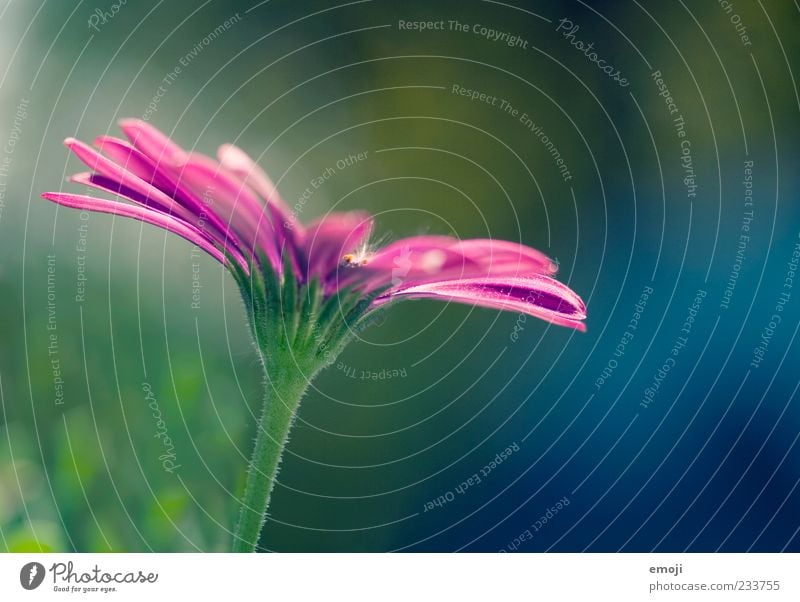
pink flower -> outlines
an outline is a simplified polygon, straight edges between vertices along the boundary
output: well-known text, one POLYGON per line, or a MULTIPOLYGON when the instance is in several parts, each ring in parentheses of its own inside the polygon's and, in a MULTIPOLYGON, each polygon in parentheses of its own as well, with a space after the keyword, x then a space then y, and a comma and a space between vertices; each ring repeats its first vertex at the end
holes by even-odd
POLYGON ((44 193, 44 198, 69 207, 130 217, 166 229, 197 245, 229 269, 240 288, 252 331, 261 354, 268 385, 233 541, 233 551, 256 551, 280 461, 299 403, 313 376, 333 359, 355 337, 356 327, 368 323, 369 315, 396 299, 431 298, 530 314, 556 324, 584 330, 585 307, 578 295, 552 277, 557 265, 540 252, 520 244, 486 239, 460 240, 446 236, 420 236, 402 239, 375 250, 370 242, 374 220, 364 212, 333 213, 303 225, 284 202, 267 175, 240 148, 223 144, 216 159, 185 151, 148 123, 130 119, 120 122, 128 141, 106 136, 95 139, 97 150, 72 138, 64 142, 92 171, 74 175, 70 180, 127 199, 123 202, 60 192, 44 193))
POLYGON ((374 220, 364 212, 331 213, 304 226, 290 210, 265 172, 243 151, 230 143, 219 147, 218 160, 184 150, 158 130, 141 120, 125 119, 120 125, 128 141, 108 136, 97 137, 94 148, 70 137, 64 142, 92 171, 74 175, 71 180, 124 198, 130 203, 60 192, 47 192, 42 197, 69 207, 130 217, 164 228, 188 240, 231 269, 238 281, 249 279, 252 268, 271 270, 280 280, 288 269, 300 288, 316 280, 324 300, 341 291, 355 292, 370 301, 364 315, 394 300, 420 298, 438 299, 529 314, 559 325, 585 330, 586 305, 571 289, 552 278, 557 265, 541 252, 516 243, 487 239, 460 240, 446 236, 418 236, 399 240, 376 250, 369 244, 374 220))

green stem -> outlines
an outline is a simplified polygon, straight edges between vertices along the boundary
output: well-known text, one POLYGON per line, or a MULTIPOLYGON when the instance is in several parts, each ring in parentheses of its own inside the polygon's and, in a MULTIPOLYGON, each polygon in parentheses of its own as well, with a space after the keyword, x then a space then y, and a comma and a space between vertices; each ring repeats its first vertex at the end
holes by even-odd
POLYGON ((281 459, 298 406, 313 376, 313 372, 306 372, 296 365, 298 358, 289 354, 280 354, 284 361, 276 362, 274 357, 267 364, 266 390, 262 414, 258 422, 255 444, 247 475, 240 516, 234 533, 233 552, 255 552, 261 531, 265 521, 271 492, 281 459))
POLYGON ((352 337, 350 326, 355 327, 360 319, 368 310, 372 298, 348 291, 324 298, 315 280, 303 286, 295 279, 290 261, 284 261, 284 273, 279 281, 266 258, 261 257, 257 266, 254 262, 248 274, 238 269, 234 274, 241 290, 253 336, 264 363, 266 391, 261 415, 258 421, 255 444, 249 466, 232 548, 233 552, 254 552, 257 548, 261 531, 266 519, 270 496, 294 419, 302 397, 314 377, 325 365, 330 364, 352 337), (336 308, 347 309, 337 313, 336 308))

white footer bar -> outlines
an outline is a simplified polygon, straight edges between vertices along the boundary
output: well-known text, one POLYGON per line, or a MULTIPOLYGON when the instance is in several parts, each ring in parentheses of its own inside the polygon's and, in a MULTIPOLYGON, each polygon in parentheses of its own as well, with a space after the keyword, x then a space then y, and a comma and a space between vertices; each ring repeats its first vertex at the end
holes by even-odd
POLYGON ((616 602, 652 600, 718 600, 767 601, 800 600, 800 557, 795 554, 435 554, 267 554, 263 555, 203 554, 0 554, 0 600, 163 600, 202 595, 202 600, 243 600, 255 595, 260 599, 288 602, 296 600, 359 601, 457 600, 461 602, 495 600, 612 600, 616 602))

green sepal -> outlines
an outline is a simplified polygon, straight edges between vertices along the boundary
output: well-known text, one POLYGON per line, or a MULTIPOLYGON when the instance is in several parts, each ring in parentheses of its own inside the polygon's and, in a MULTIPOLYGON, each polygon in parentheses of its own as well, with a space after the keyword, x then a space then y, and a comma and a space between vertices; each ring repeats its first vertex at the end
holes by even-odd
POLYGON ((233 551, 255 551, 263 524, 266 519, 270 496, 286 444, 302 398, 309 384, 320 370, 334 361, 344 348, 366 324, 373 301, 380 291, 367 295, 349 288, 325 297, 321 283, 315 278, 304 284, 299 280, 289 257, 284 252, 282 273, 278 274, 263 252, 250 264, 250 274, 232 261, 232 272, 240 288, 256 342, 263 361, 266 391, 262 413, 257 423, 256 439, 233 543, 233 551))

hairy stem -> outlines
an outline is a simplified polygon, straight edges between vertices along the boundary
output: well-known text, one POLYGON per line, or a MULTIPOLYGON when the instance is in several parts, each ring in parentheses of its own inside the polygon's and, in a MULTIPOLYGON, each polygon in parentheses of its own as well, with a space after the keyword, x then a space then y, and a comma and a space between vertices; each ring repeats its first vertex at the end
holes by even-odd
POLYGON ((304 285, 295 280, 290 261, 284 261, 284 272, 280 280, 263 256, 258 264, 252 263, 249 275, 240 269, 234 275, 240 288, 255 342, 260 351, 265 371, 265 395, 261 415, 258 421, 254 448, 248 469, 239 517, 235 528, 232 548, 233 552, 252 552, 256 551, 269 506, 270 497, 281 460, 301 399, 314 376, 325 366, 331 363, 353 336, 352 328, 369 309, 372 298, 352 291, 341 291, 326 298, 322 295, 318 282, 314 280, 304 285))
POLYGON ((248 471, 240 515, 234 534, 233 552, 255 552, 261 531, 266 518, 270 496, 279 467, 281 459, 297 409, 313 375, 297 365, 298 358, 284 352, 280 362, 273 356, 267 365, 266 389, 262 413, 258 422, 255 443, 248 471))

